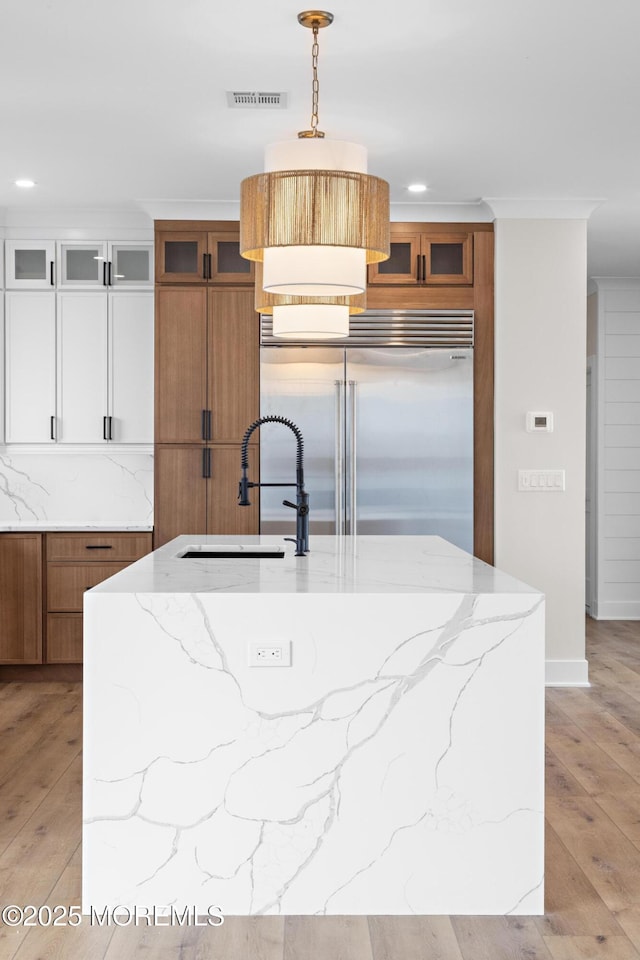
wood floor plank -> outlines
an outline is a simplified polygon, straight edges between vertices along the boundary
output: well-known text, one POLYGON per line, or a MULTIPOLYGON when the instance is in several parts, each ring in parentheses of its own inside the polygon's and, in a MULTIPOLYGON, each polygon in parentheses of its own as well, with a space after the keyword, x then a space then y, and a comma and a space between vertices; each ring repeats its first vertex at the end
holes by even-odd
POLYGON ((545 774, 545 789, 546 795, 555 796, 574 796, 587 795, 587 791, 560 761, 548 745, 546 751, 545 774))
POLYGON ((285 917, 285 928, 284 960, 307 960, 325 958, 333 960, 373 960, 368 924, 366 916, 330 916, 326 917, 285 917))
MULTIPOLYGON (((115 930, 113 926, 102 927, 90 924, 88 917, 83 917, 81 925, 74 925, 31 928, 11 960, 88 960, 102 960, 115 930)), ((79 844, 75 852, 45 902, 51 907, 58 905, 67 906, 81 906, 81 848, 79 844)))
POLYGON ((577 936, 582 935, 603 936, 620 935, 624 932, 584 872, 562 842, 553 828, 547 824, 545 832, 545 915, 535 920, 538 931, 547 936, 577 936))
POLYGON ((58 717, 57 722, 49 727, 30 749, 25 751, 19 765, 0 780, 0 851, 5 848, 29 819, 74 759, 79 756, 81 749, 79 730, 81 726, 81 704, 72 701, 58 717))
POLYGON ((602 937, 576 936, 545 937, 544 941, 554 960, 639 960, 640 955, 626 936, 602 937))
POLYGON ((452 923, 462 955, 464 960, 553 960, 532 919, 523 917, 512 918, 506 917, 452 917, 452 923))
POLYGON ((640 902, 640 859, 637 848, 614 824, 591 797, 549 797, 546 806, 547 819, 611 911, 617 911, 640 902))
POLYGON ((374 916, 369 918, 369 926, 373 960, 427 960, 463 960, 451 921, 450 917, 396 916, 374 916))
POLYGON ((0 889, 10 902, 20 904, 45 904, 49 894, 74 853, 81 835, 81 760, 78 756, 50 791, 46 804, 41 804, 0 857, 0 889))
POLYGON ((186 960, 271 960, 283 960, 284 942, 284 917, 230 917, 220 926, 206 926, 117 927, 105 955, 104 960, 137 960, 142 957, 146 960, 175 960, 180 957, 186 960))
POLYGON ((640 791, 635 795, 599 794, 595 799, 598 805, 614 823, 635 845, 640 852, 640 791))
POLYGON ((617 764, 614 759, 576 725, 568 724, 564 726, 555 726, 547 731, 546 738, 549 747, 558 758, 590 795, 606 791, 620 793, 638 793, 639 782, 617 764))
POLYGON ((624 909, 616 914, 616 918, 623 931, 640 952, 640 903, 638 905, 624 909))

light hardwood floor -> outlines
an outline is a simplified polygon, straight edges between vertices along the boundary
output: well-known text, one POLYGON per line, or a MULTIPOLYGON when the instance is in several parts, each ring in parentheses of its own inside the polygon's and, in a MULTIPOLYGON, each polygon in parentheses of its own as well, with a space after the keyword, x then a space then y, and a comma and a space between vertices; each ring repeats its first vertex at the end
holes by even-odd
MULTIPOLYGON (((124 928, 112 927, 0 928, 0 960, 208 960, 519 960, 640 960, 640 622, 587 622, 591 688, 548 690, 546 915, 542 917, 303 917, 229 918, 222 927, 124 928)), ((48 682, 0 684, 0 904, 80 904, 81 685, 48 682)))

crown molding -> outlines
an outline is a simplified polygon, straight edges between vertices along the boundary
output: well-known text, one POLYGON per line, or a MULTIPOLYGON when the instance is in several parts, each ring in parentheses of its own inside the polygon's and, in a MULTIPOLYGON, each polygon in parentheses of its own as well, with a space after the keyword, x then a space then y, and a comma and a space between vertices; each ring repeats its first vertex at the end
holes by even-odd
POLYGON ((136 201, 137 205, 150 217, 154 220, 227 220, 238 221, 240 217, 240 202, 230 202, 203 200, 178 200, 142 199, 136 201))
POLYGON ((560 197, 485 197, 484 202, 490 207, 496 219, 588 219, 595 209, 606 200, 602 198, 560 197))

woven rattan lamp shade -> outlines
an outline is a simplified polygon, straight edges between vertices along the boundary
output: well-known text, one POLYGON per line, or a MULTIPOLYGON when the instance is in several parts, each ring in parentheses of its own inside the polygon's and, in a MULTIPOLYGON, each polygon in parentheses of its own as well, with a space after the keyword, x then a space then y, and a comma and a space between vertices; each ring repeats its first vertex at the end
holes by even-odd
POLYGON ((279 170, 261 173, 245 179, 241 185, 241 201, 240 252, 246 259, 263 261, 265 248, 295 246, 322 246, 356 248, 366 251, 366 263, 379 262, 389 257, 389 187, 385 180, 363 173, 343 170, 303 169, 299 170, 279 170))

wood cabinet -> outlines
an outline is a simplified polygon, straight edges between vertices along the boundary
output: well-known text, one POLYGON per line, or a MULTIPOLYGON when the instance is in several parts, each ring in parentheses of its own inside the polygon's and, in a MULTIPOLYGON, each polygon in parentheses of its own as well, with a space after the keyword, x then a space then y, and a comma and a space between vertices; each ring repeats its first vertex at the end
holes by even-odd
MULTIPOLYGON (((155 453, 155 512, 154 545, 158 547, 180 534, 256 534, 259 527, 259 490, 252 491, 252 506, 239 508, 237 501, 238 485, 241 474, 241 445, 158 444, 155 453)), ((249 447, 250 478, 258 478, 258 447, 254 444, 249 447)))
MULTIPOLYGON (((155 515, 154 542, 156 547, 181 534, 249 534, 259 532, 258 507, 238 508, 237 492, 240 475, 240 445, 246 429, 259 415, 259 316, 255 313, 253 288, 211 286, 200 277, 199 282, 156 286, 155 381, 155 515)), ((251 444, 253 475, 257 480, 257 441, 251 444)))
POLYGON ((47 585, 45 663, 80 663, 82 659, 82 613, 84 592, 121 570, 151 550, 151 533, 111 533, 106 532, 96 534, 74 533, 46 534, 46 577, 47 585))
POLYGON ((254 264, 240 256, 239 229, 213 231, 204 229, 192 229, 178 230, 169 228, 159 230, 156 235, 156 283, 171 283, 254 284, 254 264))
POLYGON ((390 247, 391 251, 389 259, 369 266, 368 283, 374 285, 471 285, 473 281, 473 232, 437 232, 437 225, 434 225, 434 232, 399 232, 392 229, 390 247))
POLYGON ((211 442, 218 443, 239 442, 249 424, 259 415, 259 319, 254 310, 252 291, 208 289, 201 287, 159 287, 156 306, 156 423, 155 434, 157 443, 211 442))
POLYGON ((42 662, 42 614, 43 590, 42 567, 42 533, 0 533, 0 662, 4 664, 36 664, 42 662))

